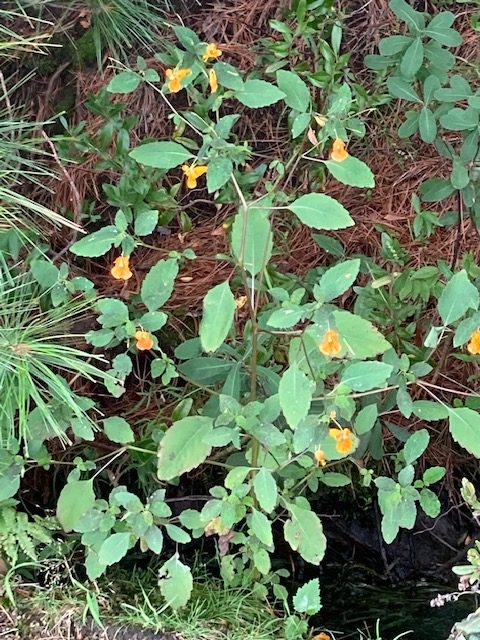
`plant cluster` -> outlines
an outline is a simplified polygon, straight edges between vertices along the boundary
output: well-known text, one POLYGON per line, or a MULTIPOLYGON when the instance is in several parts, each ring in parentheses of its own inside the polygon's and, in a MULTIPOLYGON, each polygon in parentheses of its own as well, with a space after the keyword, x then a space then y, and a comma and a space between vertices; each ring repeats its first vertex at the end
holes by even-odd
MULTIPOLYGON (((334 181, 358 190, 375 189, 375 178, 367 163, 354 155, 355 141, 366 137, 365 110, 387 99, 380 93, 372 99, 347 67, 349 55, 341 53, 343 28, 337 19, 324 27, 323 40, 314 39, 317 23, 332 14, 327 2, 315 13, 300 1, 285 22, 272 22, 282 39, 264 44, 262 63, 247 75, 233 64, 220 43, 204 42, 186 26, 174 26, 175 43, 167 42, 153 61, 139 56, 134 66, 121 66, 89 107, 104 119, 96 135, 63 121, 67 133, 57 143, 61 155, 77 162, 94 155, 98 166, 118 176, 102 185, 108 212, 98 217, 83 203, 82 220, 89 229, 71 244, 69 262, 50 261, 48 245, 31 249, 17 229, 4 230, 0 247, 17 244, 16 255, 3 251, 0 264, 0 409, 0 550, 14 566, 22 555, 36 560, 35 544, 51 545, 53 527, 84 555, 87 578, 93 582, 134 550, 162 557, 157 581, 167 607, 180 610, 190 599, 194 583, 186 549, 203 536, 214 540, 221 578, 228 587, 248 589, 261 598, 272 598, 286 609, 284 638, 297 638, 308 633, 308 617, 321 609, 319 579, 308 580, 291 595, 286 587, 289 570, 276 562, 275 550, 285 545, 306 562, 318 566, 324 558, 327 541, 315 506, 331 492, 352 486, 373 493, 379 504, 383 540, 391 544, 401 530, 414 528, 418 508, 434 519, 442 507, 435 488, 445 475, 444 467, 418 464, 430 443, 429 423, 446 422, 453 440, 474 456, 480 457, 478 399, 471 393, 436 384, 445 349, 466 362, 475 362, 480 352, 480 272, 472 256, 466 255, 460 268, 444 261, 414 269, 401 243, 383 231, 381 266, 364 255, 350 256, 332 233, 356 225, 343 203, 327 193, 334 181), (188 231, 194 224, 182 210, 182 196, 202 188, 212 203, 234 207, 236 212, 227 228, 228 252, 217 259, 230 263, 232 275, 206 292, 199 328, 172 346, 167 334, 173 319, 168 307, 184 263, 197 260, 191 249, 162 253, 156 246, 159 228, 178 223, 188 231), (300 279, 278 269, 280 224, 314 229, 318 244, 335 259, 300 279), (281 113, 290 133, 288 158, 259 162, 254 143, 239 136, 241 119, 267 107, 281 113), (56 520, 29 520, 15 499, 33 467, 46 470, 64 465, 70 470, 55 501, 56 520), (147 85, 168 110, 172 126, 162 139, 133 142, 134 117, 126 116, 119 100, 147 85), (137 425, 134 412, 117 415, 110 398, 126 397, 140 368, 147 381, 146 405, 158 394, 170 401, 148 425, 137 425), (80 268, 105 255, 111 292, 100 296, 91 280, 78 274, 80 268), (175 500, 178 485, 187 485, 195 469, 209 494, 182 509, 175 500), (316 68, 298 62, 298 39, 310 47, 316 68), (145 248, 159 257, 142 277, 138 264, 145 248), (429 326, 420 342, 413 340, 426 309, 431 309, 429 326), (75 331, 75 325, 87 312, 93 315, 87 331, 75 331), (11 544, 19 529, 24 529, 18 549, 11 544), (412 417, 422 421, 421 429, 408 429, 412 417), (98 455, 97 442, 108 443, 106 455, 98 455), (96 396, 108 393, 107 404, 96 396)), ((428 237, 439 222, 421 206, 457 194, 460 218, 477 222, 480 95, 464 76, 454 73, 455 55, 448 50, 461 42, 450 11, 426 17, 402 0, 390 0, 391 9, 406 26, 406 33, 382 39, 379 53, 366 62, 384 78, 391 97, 412 102, 398 133, 402 137, 418 136, 450 161, 450 173, 424 182, 416 201, 415 237, 428 237)), ((465 572, 478 578, 478 551, 465 572)))

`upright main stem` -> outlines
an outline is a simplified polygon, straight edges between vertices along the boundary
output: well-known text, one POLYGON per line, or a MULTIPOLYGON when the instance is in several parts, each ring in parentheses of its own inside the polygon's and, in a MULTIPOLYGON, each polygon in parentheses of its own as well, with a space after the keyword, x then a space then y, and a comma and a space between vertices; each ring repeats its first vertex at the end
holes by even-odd
MULTIPOLYGON (((250 292, 248 286, 243 263, 244 259, 248 222, 249 209, 245 197, 233 173, 231 179, 240 201, 243 214, 243 223, 240 253, 240 260, 242 271, 242 276, 244 280, 250 312, 250 316, 252 329, 252 344, 250 374, 250 401, 256 400, 257 396, 257 364, 258 342, 257 305, 255 304, 253 275, 252 278, 252 287, 250 292)), ((260 449, 260 443, 254 436, 252 439, 252 467, 258 466, 258 460, 260 449)))

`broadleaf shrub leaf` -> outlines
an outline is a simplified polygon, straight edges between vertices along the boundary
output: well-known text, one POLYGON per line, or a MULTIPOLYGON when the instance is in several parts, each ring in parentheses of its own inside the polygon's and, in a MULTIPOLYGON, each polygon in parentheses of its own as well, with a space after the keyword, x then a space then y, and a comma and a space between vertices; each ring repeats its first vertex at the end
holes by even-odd
POLYGON ((306 225, 316 229, 333 230, 346 228, 354 225, 354 222, 346 209, 335 199, 325 194, 316 193, 312 193, 301 196, 287 207, 306 225))
POLYGON ((204 299, 203 304, 203 315, 199 331, 201 341, 203 349, 207 352, 212 352, 219 348, 224 341, 232 325, 236 308, 235 300, 230 288, 229 282, 225 281, 209 290, 204 299))
POLYGON ((83 515, 93 507, 95 500, 95 495, 93 489, 93 480, 72 480, 65 485, 60 494, 57 504, 57 517, 64 531, 68 533, 73 530, 83 515))
POLYGON ((213 422, 211 418, 204 416, 190 416, 175 422, 166 432, 160 443, 158 454, 158 479, 163 480, 171 480, 180 475, 197 467, 207 458, 211 451, 211 445, 204 442, 203 438, 213 430, 213 422))

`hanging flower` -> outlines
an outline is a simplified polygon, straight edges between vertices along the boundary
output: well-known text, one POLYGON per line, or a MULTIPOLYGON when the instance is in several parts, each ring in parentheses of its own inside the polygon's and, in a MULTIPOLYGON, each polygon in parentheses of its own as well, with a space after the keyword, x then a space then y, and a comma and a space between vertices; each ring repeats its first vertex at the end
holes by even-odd
POLYGON ((115 259, 114 263, 110 271, 111 275, 116 279, 126 281, 131 278, 133 274, 129 267, 129 256, 121 255, 115 259))
POLYGON ((326 332, 319 346, 319 349, 321 353, 327 356, 334 356, 339 354, 342 348, 339 340, 339 336, 337 332, 332 329, 326 330, 326 332))
POLYGON ((182 89, 181 82, 185 77, 189 76, 192 72, 190 68, 181 68, 177 69, 167 69, 165 73, 166 73, 167 83, 168 88, 171 93, 177 93, 182 89))
POLYGON ((324 466, 326 465, 326 457, 324 451, 320 449, 318 449, 314 452, 314 456, 319 465, 324 466))
POLYGON ((182 169, 187 179, 187 187, 190 189, 196 188, 198 178, 207 172, 208 168, 206 165, 198 165, 194 166, 184 165, 183 164, 182 169))
POLYGON ((149 332, 142 330, 137 330, 135 334, 136 344, 138 350, 141 351, 150 350, 153 348, 154 344, 152 336, 149 332))
POLYGON ((211 59, 218 59, 222 54, 222 50, 217 47, 215 43, 212 43, 208 44, 204 53, 202 57, 204 62, 208 62, 211 59))
POLYGON ((330 428, 329 431, 329 435, 336 440, 336 450, 340 453, 344 454, 349 452, 353 449, 354 443, 353 439, 353 435, 350 429, 346 428, 330 428))
POLYGON ((332 145, 332 149, 330 155, 330 159, 340 163, 349 157, 344 141, 339 138, 336 138, 332 145))
POLYGON ((468 344, 467 345, 467 350, 473 355, 480 355, 480 328, 477 328, 471 336, 468 344))
POLYGON ((216 73, 214 69, 210 69, 209 72, 209 83, 211 92, 214 93, 218 90, 218 82, 216 73))
POLYGON ((332 640, 330 635, 326 633, 322 632, 321 633, 314 636, 313 640, 332 640))

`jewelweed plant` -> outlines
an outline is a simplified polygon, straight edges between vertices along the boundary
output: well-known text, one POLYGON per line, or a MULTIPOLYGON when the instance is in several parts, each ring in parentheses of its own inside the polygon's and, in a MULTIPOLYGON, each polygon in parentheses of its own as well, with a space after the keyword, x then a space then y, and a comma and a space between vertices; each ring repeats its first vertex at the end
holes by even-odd
MULTIPOLYGON (((45 383, 50 400, 36 394, 9 408, 11 441, 4 446, 8 470, 0 480, 1 497, 8 501, 17 494, 23 474, 32 462, 46 466, 59 462, 46 445, 46 427, 56 420, 56 436, 93 441, 98 436, 120 445, 99 458, 86 449, 68 463, 73 467, 55 505, 59 526, 83 546, 87 577, 94 581, 135 548, 165 557, 157 580, 166 605, 176 610, 186 605, 193 591, 193 576, 182 549, 203 536, 215 539, 221 577, 228 587, 251 589, 257 596, 282 602, 287 612, 284 636, 292 640, 308 633, 307 617, 321 610, 319 578, 306 581, 292 597, 286 588, 287 569, 271 561, 276 549, 288 547, 314 567, 323 562, 327 541, 315 503, 332 488, 359 486, 377 496, 385 544, 392 543, 401 529, 413 529, 419 508, 434 519, 442 509, 434 487, 445 475, 444 467, 418 465, 431 440, 427 423, 446 422, 453 440, 474 456, 480 457, 478 401, 473 393, 437 384, 434 374, 441 350, 451 345, 459 359, 475 361, 480 353, 480 271, 468 254, 460 267, 442 262, 416 269, 408 265, 409 255, 388 233, 381 236, 383 267, 364 256, 351 256, 332 233, 356 225, 342 201, 327 193, 334 180, 349 189, 374 190, 376 179, 366 163, 354 155, 355 140, 364 137, 362 92, 340 73, 343 63, 329 66, 330 81, 321 82, 303 67, 288 68, 281 50, 278 65, 244 75, 228 58, 220 43, 203 43, 194 31, 177 25, 175 45, 168 42, 152 63, 138 56, 136 66, 119 68, 99 99, 106 123, 95 140, 79 128, 69 142, 76 153, 95 148, 101 166, 123 169, 103 187, 112 216, 91 218, 88 233, 71 245, 72 271, 87 260, 109 254, 109 281, 122 284, 121 294, 98 295, 89 281, 69 277, 69 270, 34 255, 24 289, 38 284, 39 322, 25 318, 25 335, 43 346, 49 340, 34 334, 41 322, 54 323, 80 295, 96 312, 96 326, 84 336, 95 352, 85 357, 63 345, 44 361, 26 340, 3 341, 12 361, 31 376, 38 361, 53 375, 77 367, 82 378, 102 378, 92 363, 108 358, 111 369, 102 373, 109 393, 116 398, 128 391, 135 362, 145 363, 158 393, 184 395, 172 410, 163 412, 140 434, 124 416, 101 416, 99 408, 56 380, 53 390, 45 383), (171 348, 164 337, 171 320, 167 306, 177 284, 182 263, 197 258, 192 250, 172 251, 157 261, 140 281, 136 259, 143 248, 155 249, 151 236, 181 210, 181 195, 202 188, 212 203, 235 207, 226 253, 217 258, 231 264, 231 276, 211 287, 205 296, 198 332, 171 348), (319 246, 336 259, 311 271, 303 282, 278 270, 278 226, 285 221, 294 228, 314 229, 319 246), (261 165, 252 141, 241 139, 239 123, 254 110, 269 108, 282 115, 290 131, 289 157, 261 165), (135 91, 145 83, 169 111, 172 128, 159 140, 146 139, 132 146, 132 120, 125 119, 116 100, 135 91), (192 471, 203 473, 209 496, 201 503, 173 509, 169 498, 192 471), (121 477, 141 461, 143 477, 154 474, 151 489, 139 496, 121 477), (422 341, 413 342, 417 325, 428 304, 432 310, 422 341), (58 402, 60 418, 44 418, 58 402), (421 420, 421 429, 409 429, 412 419, 421 420), (323 89, 320 100, 313 99, 319 85, 323 89), (388 456, 388 468, 376 463, 388 456)), ((381 57, 369 60, 370 67, 398 70, 386 81, 390 92, 409 96, 419 107, 406 116, 411 136, 418 130, 425 142, 437 140, 437 121, 447 130, 461 131, 463 154, 443 141, 453 165, 450 178, 440 178, 433 190, 458 191, 475 220, 475 166, 478 141, 477 93, 451 94, 461 86, 449 76, 451 47, 460 42, 449 11, 428 19, 401 0, 391 0, 392 10, 407 23, 409 32, 381 45, 381 57), (453 107, 457 99, 469 106, 453 107)), ((342 29, 336 22, 324 38, 337 57, 342 43, 342 29)), ((19 286, 7 288, 15 302, 19 286)), ((5 375, 16 380, 13 364, 5 375)), ((291 34, 277 23, 287 41, 291 34)))

